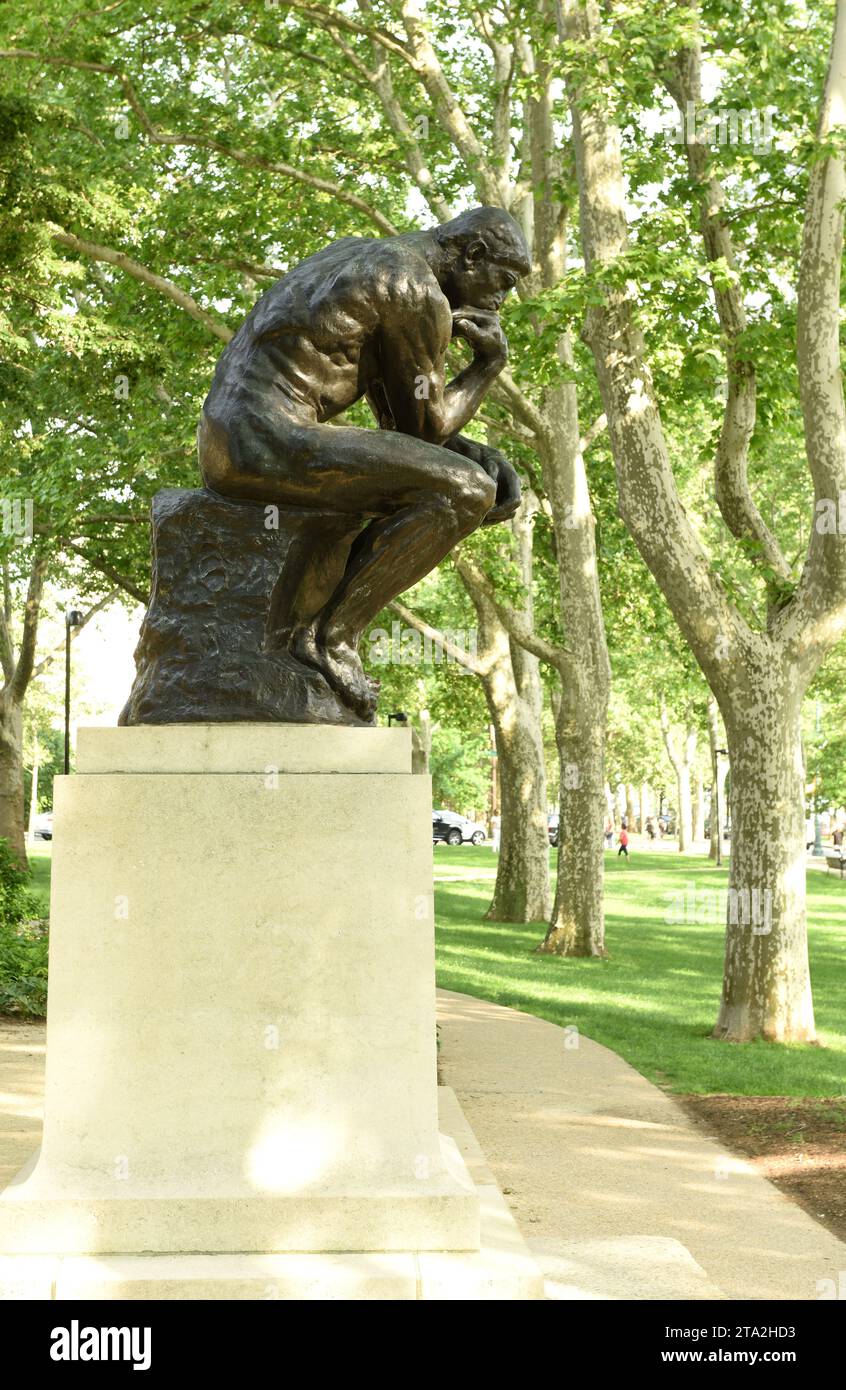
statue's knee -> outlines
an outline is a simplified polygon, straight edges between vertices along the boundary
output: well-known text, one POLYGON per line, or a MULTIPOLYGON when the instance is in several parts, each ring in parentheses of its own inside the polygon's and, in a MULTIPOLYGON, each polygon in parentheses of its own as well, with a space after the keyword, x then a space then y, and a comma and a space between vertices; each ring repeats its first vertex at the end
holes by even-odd
POLYGON ((232 478, 234 472, 231 461, 227 435, 222 427, 203 413, 201 416, 197 434, 199 468, 204 482, 207 486, 219 491, 225 491, 226 485, 232 478))
POLYGON ((474 470, 459 480, 454 490, 452 500, 453 509, 462 530, 466 532, 476 528, 494 504, 497 490, 495 482, 482 472, 474 470))

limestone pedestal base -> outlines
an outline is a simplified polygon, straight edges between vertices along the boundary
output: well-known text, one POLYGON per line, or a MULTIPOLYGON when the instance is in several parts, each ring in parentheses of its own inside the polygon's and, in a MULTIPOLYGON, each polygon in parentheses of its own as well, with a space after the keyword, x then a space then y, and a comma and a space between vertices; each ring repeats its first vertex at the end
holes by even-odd
POLYGON ((409 731, 227 724, 80 730, 77 776, 56 780, 45 1121, 41 1151, 0 1198, 0 1272, 13 1289, 33 1276, 56 1297, 325 1297, 368 1296, 373 1270, 399 1256, 420 1297, 424 1252, 465 1252, 476 1272, 463 1289, 492 1287, 480 1274, 480 1194, 453 1139, 440 1136, 437 1113, 429 779, 411 775, 409 731), (281 1291, 263 1296, 261 1281, 281 1291))

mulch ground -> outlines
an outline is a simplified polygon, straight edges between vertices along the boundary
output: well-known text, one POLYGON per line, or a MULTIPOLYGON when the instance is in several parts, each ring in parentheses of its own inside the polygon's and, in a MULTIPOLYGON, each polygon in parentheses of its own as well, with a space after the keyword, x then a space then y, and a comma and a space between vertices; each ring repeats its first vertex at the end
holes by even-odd
POLYGON ((777 1097, 744 1097, 720 1095, 676 1095, 690 1116, 705 1132, 748 1160, 760 1173, 837 1236, 846 1241, 846 1098, 832 1099, 777 1097))

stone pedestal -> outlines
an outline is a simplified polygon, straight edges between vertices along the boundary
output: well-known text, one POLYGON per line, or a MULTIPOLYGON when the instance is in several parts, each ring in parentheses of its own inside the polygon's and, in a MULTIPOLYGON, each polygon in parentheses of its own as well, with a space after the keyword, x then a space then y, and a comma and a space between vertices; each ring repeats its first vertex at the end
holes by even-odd
POLYGON ((137 677, 119 722, 123 725, 256 721, 359 726, 363 723, 316 669, 297 661, 278 641, 279 625, 291 617, 285 606, 304 552, 324 556, 325 593, 313 596, 316 604, 328 597, 341 575, 351 543, 365 519, 305 509, 288 510, 226 499, 208 489, 164 489, 154 496, 151 511, 152 589, 136 652, 137 677))
POLYGON ((77 776, 56 779, 45 1123, 41 1153, 0 1198, 0 1253, 0 1280, 46 1279, 60 1297, 259 1297, 262 1283, 277 1281, 284 1297, 362 1296, 388 1252, 476 1252, 468 1290, 479 1282, 480 1196, 454 1141, 439 1134, 437 1108, 429 778, 411 775, 408 730, 237 725, 80 730, 77 776))

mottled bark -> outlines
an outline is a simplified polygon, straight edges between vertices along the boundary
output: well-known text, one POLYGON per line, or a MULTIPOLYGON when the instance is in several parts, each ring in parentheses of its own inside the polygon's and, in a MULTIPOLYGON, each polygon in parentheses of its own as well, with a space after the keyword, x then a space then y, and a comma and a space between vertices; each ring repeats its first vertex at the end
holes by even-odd
POLYGON ((723 746, 717 701, 712 695, 708 703, 708 724, 712 774, 709 857, 716 860, 721 842, 722 828, 726 818, 726 785, 728 765, 724 757, 719 751, 723 746))
MULTIPOLYGON (((412 724, 412 772, 416 774, 429 775, 434 730, 435 728, 428 708, 422 703, 416 719, 412 724)), ((421 680, 418 684, 418 691, 422 701, 425 701, 426 691, 426 682, 421 680)))
POLYGON ((35 824, 38 813, 38 795, 41 753, 40 746, 36 740, 34 745, 30 787, 29 808, 27 827, 27 841, 30 846, 35 842, 35 824))
POLYGON ((733 1041, 814 1041, 815 1035, 805 921, 805 787, 800 734, 801 699, 778 672, 764 670, 750 674, 747 696, 740 706, 724 710, 732 774, 732 846, 723 994, 714 1036, 733 1041))
POLYGON ((503 628, 494 635, 485 622, 484 646, 496 642, 502 653, 483 686, 496 736, 501 810, 501 838, 493 897, 486 914, 487 920, 517 922, 545 921, 549 915, 550 901, 546 774, 541 726, 542 690, 536 661, 525 653, 515 653, 503 628))
POLYGON ((0 695, 0 838, 7 841, 14 855, 23 866, 27 865, 24 823, 23 736, 22 709, 20 703, 10 698, 5 690, 0 695))
MULTIPOLYGON (((485 583, 472 564, 458 557, 455 564, 476 609, 479 631, 477 662, 496 740, 501 810, 501 836, 493 898, 485 916, 490 920, 520 922, 547 921, 550 909, 547 783, 541 722, 543 699, 538 660, 509 636, 485 583)), ((525 516, 515 520, 514 531, 520 561, 528 578, 531 572, 531 525, 525 516)))
POLYGON ((696 749, 696 730, 690 727, 681 734, 671 727, 666 709, 662 704, 661 711, 661 726, 666 750, 676 778, 677 798, 677 831, 679 852, 687 852, 691 847, 693 836, 693 803, 691 778, 696 749))
POLYGON ((560 770, 559 854, 555 901, 546 937, 537 949, 542 954, 602 957, 607 955, 604 938, 603 867, 603 833, 606 810, 604 772, 606 726, 604 705, 600 710, 583 689, 562 690, 553 703, 560 770))
MULTIPOLYGON (((723 1001, 715 1035, 730 1040, 809 1041, 814 1035, 807 958, 802 840, 804 812, 798 716, 802 695, 819 663, 846 629, 846 548, 839 537, 813 525, 798 585, 777 571, 763 623, 750 624, 729 599, 684 508, 675 483, 636 308, 638 285, 616 270, 629 249, 620 131, 598 92, 600 10, 594 0, 561 0, 561 14, 572 57, 568 80, 580 198, 580 225, 587 272, 603 271, 603 292, 588 314, 584 334, 593 352, 614 455, 621 515, 668 602, 722 710, 731 758, 732 812, 732 881, 736 894, 769 893, 770 930, 754 932, 729 920, 723 1001)), ((846 409, 840 365, 840 290, 846 177, 840 137, 846 110, 846 4, 839 0, 817 135, 829 146, 810 165, 797 302, 797 360, 808 463, 818 507, 832 506, 846 488, 846 409)), ((730 393, 717 458, 717 498, 733 535, 757 538, 766 583, 767 542, 745 476, 745 453, 755 399, 748 374, 730 393)), ((701 193, 706 243, 717 236, 730 253, 730 239, 704 178, 701 193)), ((736 296, 716 303, 732 369, 732 336, 738 328, 736 296)))

